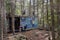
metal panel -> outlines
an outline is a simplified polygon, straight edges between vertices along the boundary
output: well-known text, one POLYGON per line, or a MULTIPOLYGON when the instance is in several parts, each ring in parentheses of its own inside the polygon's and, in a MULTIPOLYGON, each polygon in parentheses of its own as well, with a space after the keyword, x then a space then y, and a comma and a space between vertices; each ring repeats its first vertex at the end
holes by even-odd
POLYGON ((21 16, 20 26, 22 27, 26 27, 26 29, 37 28, 38 26, 38 21, 37 17, 24 17, 26 18, 22 17, 21 16))

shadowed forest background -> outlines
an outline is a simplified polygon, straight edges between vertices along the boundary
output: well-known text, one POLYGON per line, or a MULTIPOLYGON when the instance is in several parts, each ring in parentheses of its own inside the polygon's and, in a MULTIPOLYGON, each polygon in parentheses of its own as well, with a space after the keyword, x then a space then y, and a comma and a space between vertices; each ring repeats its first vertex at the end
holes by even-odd
POLYGON ((60 0, 0 0, 0 40, 60 40, 60 0))

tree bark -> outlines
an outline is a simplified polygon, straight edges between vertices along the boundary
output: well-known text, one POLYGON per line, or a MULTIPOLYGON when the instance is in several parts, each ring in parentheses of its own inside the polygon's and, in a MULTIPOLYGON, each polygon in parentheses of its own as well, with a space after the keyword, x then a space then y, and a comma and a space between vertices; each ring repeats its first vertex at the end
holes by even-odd
POLYGON ((42 10, 41 8, 42 12, 41 10, 41 16, 43 20, 42 21, 43 26, 42 24, 43 30, 44 28, 44 0, 42 0, 42 10))
POLYGON ((11 12, 12 24, 12 30, 14 35, 15 33, 15 28, 14 24, 16 23, 14 23, 15 19, 14 17, 15 9, 15 0, 11 0, 11 12))
POLYGON ((6 18, 6 13, 5 4, 5 0, 0 0, 0 19, 1 17, 0 22, 1 22, 0 25, 0 40, 8 40, 6 39, 7 35, 7 28, 6 30, 7 26, 6 21, 7 23, 6 18))
POLYGON ((54 12, 53 5, 54 7, 53 2, 53 0, 50 0, 51 11, 51 15, 52 25, 52 40, 55 40, 55 35, 54 28, 55 30, 54 25, 54 12))
POLYGON ((56 8, 57 13, 57 17, 58 23, 57 21, 58 26, 57 24, 58 30, 58 38, 56 39, 60 40, 60 0, 55 0, 57 1, 57 5, 56 3, 57 7, 57 10, 56 8))
POLYGON ((48 34, 49 35, 48 39, 51 40, 50 37, 50 28, 48 16, 48 6, 49 8, 48 4, 48 0, 47 0, 46 4, 46 8, 47 16, 47 23, 49 31, 48 34))

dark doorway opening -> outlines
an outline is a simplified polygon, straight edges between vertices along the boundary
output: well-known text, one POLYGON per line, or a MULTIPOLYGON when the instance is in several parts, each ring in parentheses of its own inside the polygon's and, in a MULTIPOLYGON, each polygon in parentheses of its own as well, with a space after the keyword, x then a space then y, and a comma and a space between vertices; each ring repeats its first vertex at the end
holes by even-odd
POLYGON ((20 17, 15 17, 15 32, 19 32, 20 24, 20 17))
MULTIPOLYGON (((14 27, 15 31, 15 32, 19 32, 20 24, 20 17, 15 17, 14 23, 15 29, 14 27)), ((8 31, 9 29, 8 33, 12 33, 13 32, 12 23, 12 19, 13 18, 9 17, 9 24, 8 31)))

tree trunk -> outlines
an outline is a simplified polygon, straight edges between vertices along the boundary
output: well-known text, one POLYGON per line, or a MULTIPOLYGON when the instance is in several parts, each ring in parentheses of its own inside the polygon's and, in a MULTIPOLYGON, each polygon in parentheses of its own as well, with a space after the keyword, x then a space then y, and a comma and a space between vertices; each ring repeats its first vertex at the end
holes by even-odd
POLYGON ((14 23, 15 25, 14 21, 15 21, 14 17, 15 11, 15 0, 11 0, 11 12, 12 24, 12 30, 14 35, 15 33, 15 28, 14 23))
POLYGON ((55 36, 54 27, 54 13, 53 4, 53 0, 50 0, 51 11, 51 15, 52 23, 52 40, 55 40, 55 36))
POLYGON ((2 6, 1 5, 2 5, 1 1, 3 0, 0 0, 0 36, 0 40, 3 40, 3 22, 2 19, 3 21, 2 16, 2 6))
POLYGON ((44 0, 42 0, 42 10, 41 8, 42 12, 41 10, 41 16, 43 20, 42 21, 43 26, 42 24, 43 30, 44 28, 44 0))
POLYGON ((57 14, 58 24, 58 38, 56 39, 60 40, 60 0, 57 0, 57 8, 56 12, 57 10, 57 14))
POLYGON ((49 31, 48 34, 49 35, 48 39, 51 40, 50 37, 50 28, 48 16, 48 6, 49 8, 48 4, 48 0, 47 0, 46 4, 46 8, 47 16, 47 23, 49 31))
POLYGON ((1 16, 0 17, 1 18, 0 21, 1 22, 0 27, 0 40, 8 40, 6 39, 7 35, 7 31, 6 27, 7 29, 6 20, 6 15, 5 4, 5 0, 0 0, 0 11, 1 9, 0 14, 1 16))

